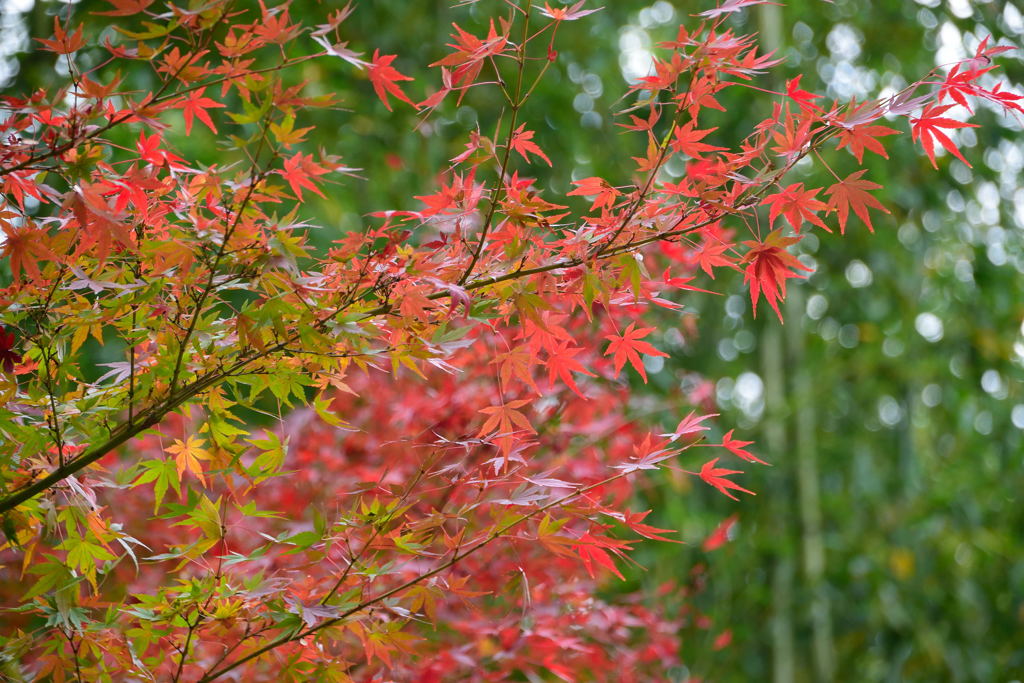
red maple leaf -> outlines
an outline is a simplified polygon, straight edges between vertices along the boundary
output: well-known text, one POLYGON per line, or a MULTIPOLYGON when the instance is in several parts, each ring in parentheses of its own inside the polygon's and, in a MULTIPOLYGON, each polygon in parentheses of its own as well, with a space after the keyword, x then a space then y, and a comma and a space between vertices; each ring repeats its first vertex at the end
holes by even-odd
POLYGON ((156 166, 161 166, 166 165, 171 168, 184 168, 183 159, 170 151, 161 148, 162 139, 159 132, 147 137, 144 132, 140 132, 139 139, 136 144, 136 149, 139 154, 141 159, 156 166))
POLYGON ((745 447, 750 445, 755 442, 749 441, 743 441, 732 438, 734 430, 729 430, 723 437, 720 445, 730 451, 731 453, 744 460, 767 465, 768 463, 762 460, 745 449, 745 447))
POLYGON ((860 178, 868 169, 863 169, 848 176, 844 179, 828 188, 824 193, 831 196, 828 203, 828 209, 837 211, 841 234, 844 234, 850 208, 867 226, 872 233, 873 229, 868 211, 868 207, 879 209, 886 213, 891 213, 873 196, 868 194, 868 190, 881 189, 881 185, 860 178))
POLYGON ((452 74, 452 84, 457 85, 474 82, 486 59, 502 53, 507 43, 507 38, 497 33, 492 19, 490 23, 488 36, 483 40, 465 31, 456 24, 452 23, 457 33, 452 35, 454 42, 447 45, 456 51, 429 66, 456 66, 452 74))
POLYGON ((675 152, 682 153, 694 159, 702 159, 705 152, 722 151, 728 149, 700 142, 704 137, 718 129, 714 128, 702 130, 695 130, 695 123, 691 121, 682 127, 677 127, 674 132, 674 137, 670 144, 675 152))
POLYGON ((253 25, 253 34, 268 43, 283 45, 296 37, 302 28, 298 24, 290 24, 289 8, 287 4, 267 8, 261 2, 262 14, 260 20, 253 25))
POLYGON ((702 548, 705 552, 710 552, 720 547, 730 540, 731 531, 738 519, 738 515, 734 514, 721 522, 715 530, 705 539, 702 548))
POLYGON ((934 144, 937 140, 945 149, 971 168, 971 165, 962 155, 956 145, 941 129, 952 129, 978 127, 978 125, 959 121, 946 117, 939 116, 956 105, 951 104, 941 106, 933 105, 924 109, 920 117, 911 118, 912 130, 912 138, 915 142, 919 139, 933 167, 937 169, 934 152, 934 144))
POLYGON ((652 356, 669 357, 666 353, 660 351, 647 342, 640 340, 656 328, 647 328, 635 329, 635 323, 631 323, 622 335, 609 335, 605 337, 611 342, 604 355, 613 355, 615 375, 618 376, 627 359, 639 373, 646 384, 647 378, 639 352, 652 356))
POLYGON ((799 241, 799 237, 784 238, 778 229, 767 236, 763 242, 751 241, 744 242, 745 246, 750 247, 750 251, 741 260, 748 264, 745 270, 745 282, 749 283, 750 287, 753 312, 756 318, 756 307, 760 294, 764 296, 781 321, 782 317, 778 308, 778 301, 785 297, 785 281, 790 278, 804 278, 793 270, 811 271, 785 249, 799 241))
POLYGON ((627 510, 623 514, 621 521, 627 527, 639 535, 649 539, 677 543, 682 543, 678 540, 664 537, 663 534, 676 532, 675 530, 658 528, 641 522, 650 514, 651 510, 643 512, 634 512, 627 510))
POLYGON ((953 101, 971 111, 970 104, 966 96, 972 96, 977 94, 978 90, 975 80, 985 73, 992 70, 993 66, 980 69, 967 69, 961 73, 960 68, 964 64, 963 62, 953 66, 945 78, 940 88, 937 100, 940 102, 947 97, 951 98, 953 101))
POLYGON ((572 547, 578 552, 589 575, 594 578, 594 564, 607 568, 619 578, 625 581, 625 578, 616 567, 612 558, 608 551, 621 556, 624 550, 630 549, 630 542, 618 540, 593 535, 587 532, 576 541, 572 547))
POLYGON ((411 77, 402 74, 391 65, 397 55, 380 55, 379 50, 375 50, 372 60, 368 67, 368 76, 377 95, 385 105, 390 112, 391 106, 387 96, 388 92, 398 99, 411 105, 417 107, 396 83, 400 81, 412 81, 411 77))
POLYGON ((766 196, 762 203, 770 205, 769 219, 772 226, 780 214, 784 216, 797 233, 805 220, 831 232, 827 225, 814 213, 828 208, 824 202, 815 198, 820 189, 804 190, 803 183, 795 183, 788 186, 781 192, 766 196))
POLYGON ((803 75, 799 75, 795 78, 786 82, 786 93, 788 97, 796 101, 801 110, 821 110, 818 106, 813 103, 813 100, 823 97, 801 89, 798 86, 803 75))
POLYGON ((702 465, 699 475, 704 482, 718 489, 721 493, 734 500, 739 499, 728 491, 733 490, 746 493, 753 495, 757 494, 738 485, 734 482, 726 478, 730 475, 742 473, 742 471, 715 467, 719 459, 718 457, 702 465))
POLYGON ((520 154, 528 161, 530 161, 529 153, 533 153, 541 158, 550 166, 553 164, 535 142, 531 141, 535 132, 524 130, 525 124, 518 127, 512 136, 510 143, 511 148, 520 154))
POLYGON ((697 255, 701 269, 713 279, 714 277, 713 267, 734 267, 733 260, 723 254, 736 246, 732 243, 727 241, 712 241, 712 238, 706 236, 702 245, 699 250, 697 255))
POLYGON ((687 291, 692 291, 711 294, 719 294, 717 293, 688 284, 696 278, 696 276, 684 277, 675 277, 670 274, 670 269, 666 268, 663 273, 662 278, 659 284, 663 284, 667 286, 687 291))
POLYGON ((4 328, 0 328, 0 368, 9 373, 13 371, 15 364, 20 363, 22 358, 21 354, 14 350, 15 344, 15 337, 13 332, 8 332, 4 328))
POLYGON ((212 131, 216 134, 217 130, 210 116, 206 110, 212 108, 224 108, 225 105, 203 95, 205 89, 200 89, 190 93, 180 102, 185 123, 186 134, 190 133, 194 117, 203 123, 212 131))
POLYGON ((569 342, 565 342, 549 353, 549 356, 545 363, 549 373, 549 382, 553 384, 556 378, 560 378, 572 391, 582 398, 586 399, 579 389, 574 380, 571 372, 576 372, 593 377, 594 373, 590 372, 578 361, 574 357, 583 349, 579 347, 570 347, 569 342))
MULTIPOLYGON (((772 136, 776 144, 771 150, 779 155, 791 160, 805 151, 811 140, 810 118, 798 123, 791 118, 784 120, 783 129, 773 131, 772 136)), ((774 119, 769 119, 769 123, 774 123, 774 119)))
POLYGON ((322 191, 314 184, 310 178, 324 175, 330 171, 326 168, 320 166, 313 161, 311 154, 305 155, 299 153, 284 161, 284 169, 277 172, 286 179, 297 199, 302 200, 302 188, 304 187, 324 198, 322 191))

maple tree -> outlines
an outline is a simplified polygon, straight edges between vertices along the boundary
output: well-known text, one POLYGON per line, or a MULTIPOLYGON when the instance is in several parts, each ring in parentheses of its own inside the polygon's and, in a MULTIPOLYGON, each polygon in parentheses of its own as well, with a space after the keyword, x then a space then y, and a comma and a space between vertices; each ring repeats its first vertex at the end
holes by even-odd
MULTIPOLYGON (((114 0, 117 36, 100 44, 64 17, 38 45, 70 64, 64 88, 2 99, 3 255, 11 275, 0 295, 0 500, 7 561, 25 581, 4 637, 5 656, 19 676, 88 681, 123 677, 210 681, 241 672, 258 680, 372 680, 382 673, 411 680, 528 675, 642 681, 679 664, 676 623, 688 610, 605 603, 593 595, 600 579, 616 575, 638 538, 669 540, 672 532, 643 522, 648 512, 629 510, 636 477, 662 467, 698 479, 731 499, 748 491, 721 458, 765 464, 731 429, 717 443, 704 437, 713 408, 696 396, 683 397, 696 408, 668 435, 630 414, 628 372, 648 381, 644 358, 665 356, 642 316, 651 305, 677 311, 692 279, 726 269, 743 271, 754 312, 762 295, 778 317, 787 281, 809 271, 793 250, 809 229, 847 228, 851 213, 873 230, 869 209, 884 211, 862 166, 865 151, 885 156, 883 119, 905 117, 933 166, 938 145, 967 163, 948 131, 973 126, 947 114, 971 114, 971 97, 1020 113, 1022 98, 986 78, 1003 46, 980 45, 972 57, 874 102, 827 102, 793 77, 779 93, 752 84, 781 61, 729 27, 731 15, 764 0, 738 0, 704 11, 661 46, 651 74, 632 84, 622 126, 642 151, 622 177, 577 179, 563 198, 542 192, 530 177, 532 165, 558 166, 538 142, 529 97, 557 59, 556 34, 562 22, 583 20, 599 8, 494 2, 480 36, 456 24, 433 84, 421 84, 394 65, 401 58, 345 33, 351 5, 306 26, 283 5, 245 9, 217 0, 198 10, 114 0), (301 67, 315 60, 342 60, 389 110, 410 106, 424 117, 484 90, 503 101, 496 131, 466 130, 465 150, 442 169, 438 191, 375 214, 320 255, 309 244, 302 202, 345 176, 359 175, 331 150, 306 148, 302 116, 338 106, 331 95, 309 94, 301 67), (722 140, 712 122, 724 90, 743 88, 766 116, 743 140, 722 140), (197 135, 198 122, 222 144, 214 164, 187 157, 178 130, 197 135), (792 178, 804 159, 828 166, 837 183, 816 189, 792 178), (151 69, 161 85, 149 93, 122 86, 121 67, 151 69), (101 375, 88 365, 87 341, 120 355, 101 375), (107 58, 88 69, 77 67, 75 54, 94 44, 107 58), (676 182, 663 172, 671 161, 687 169, 676 182)), ((729 520, 705 542, 713 550, 728 536, 729 520)), ((664 595, 697 591, 697 587, 665 585, 664 595)))

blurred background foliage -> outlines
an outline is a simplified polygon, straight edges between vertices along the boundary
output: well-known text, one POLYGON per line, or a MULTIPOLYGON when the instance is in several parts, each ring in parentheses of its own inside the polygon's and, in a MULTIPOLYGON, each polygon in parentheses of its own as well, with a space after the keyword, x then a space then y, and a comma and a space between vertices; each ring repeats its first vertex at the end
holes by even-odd
MULTIPOLYGON (((801 242, 801 258, 816 269, 806 282, 791 285, 783 326, 769 313, 753 319, 746 296, 690 295, 684 303, 700 325, 683 325, 678 315, 661 320, 662 345, 673 357, 651 363, 652 384, 634 387, 644 407, 672 428, 685 408, 671 402, 700 375, 712 380, 724 430, 734 426, 773 467, 750 469, 743 482, 759 494, 735 503, 684 478, 665 476, 637 493, 663 526, 679 529, 690 545, 643 544, 626 588, 686 582, 695 565, 707 565, 707 582, 692 599, 712 622, 693 621, 681 635, 690 672, 715 681, 1008 681, 1024 672, 1024 316, 1024 146, 1020 122, 981 108, 978 129, 961 131, 957 138, 973 168, 943 155, 937 173, 905 134, 888 142, 889 160, 871 155, 869 178, 885 186, 878 194, 893 215, 877 215, 874 235, 853 220, 845 237, 819 233, 801 242), (740 516, 727 546, 705 553, 699 543, 726 515, 740 516), (711 644, 728 628, 732 644, 719 652, 711 644)), ((784 7, 764 6, 735 15, 730 24, 740 33, 757 31, 788 60, 760 86, 777 89, 785 79, 804 74, 801 86, 839 99, 879 97, 973 50, 981 39, 1016 45, 1024 33, 1022 10, 1015 2, 967 0, 792 0, 784 7)), ((642 154, 642 136, 620 135, 614 119, 629 81, 647 73, 652 49, 711 2, 606 0, 604 11, 559 28, 557 60, 523 112, 556 168, 530 167, 540 186, 564 194, 573 179, 599 174, 617 185, 631 182, 629 156, 642 154)), ((493 137, 501 102, 492 88, 472 91, 458 107, 453 98, 423 123, 408 106, 390 113, 373 96, 368 82, 338 60, 305 66, 311 90, 337 93, 344 111, 313 114, 311 141, 362 169, 363 180, 341 183, 303 207, 321 227, 312 238, 321 248, 362 223, 370 210, 419 207, 413 196, 432 192, 445 160, 460 153, 468 129, 493 137)), ((346 25, 353 49, 400 54, 395 66, 417 79, 412 97, 425 98, 439 76, 425 66, 444 55, 451 21, 480 34, 498 1, 453 9, 449 0, 362 2, 346 25)), ((26 52, 30 36, 48 36, 58 10, 109 32, 109 19, 88 14, 106 5, 89 0, 77 4, 1 0, 0 79, 7 93, 23 93, 53 83, 62 68, 49 54, 26 52)), ((717 141, 735 141, 770 112, 770 100, 734 91, 700 127, 718 126, 717 141)), ((212 135, 199 126, 179 142, 186 157, 220 163, 212 135)), ((791 178, 815 188, 829 182, 821 165, 801 164, 791 178)), ((1001 58, 1001 72, 1020 92, 1024 69, 1020 52, 1001 58)), ((331 6, 294 0, 292 16, 319 16, 331 6)), ((134 88, 152 89, 152 72, 142 67, 124 75, 134 88)), ((740 292, 739 274, 716 284, 718 290, 740 292)), ((823 155, 841 174, 846 151, 823 155)), ((84 68, 102 58, 99 50, 78 55, 84 68)), ((305 54, 312 46, 298 43, 288 53, 305 54)))

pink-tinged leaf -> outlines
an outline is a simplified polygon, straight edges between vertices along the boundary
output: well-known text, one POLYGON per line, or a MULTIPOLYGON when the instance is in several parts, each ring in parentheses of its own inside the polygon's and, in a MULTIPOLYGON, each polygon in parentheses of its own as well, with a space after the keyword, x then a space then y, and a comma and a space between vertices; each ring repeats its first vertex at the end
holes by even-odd
POLYGON ((649 470, 658 469, 658 464, 675 456, 680 452, 678 450, 662 448, 668 442, 660 441, 653 443, 649 434, 638 444, 632 446, 634 457, 629 462, 612 467, 621 470, 625 473, 630 473, 640 470, 649 470))
POLYGON ((353 51, 347 47, 348 43, 342 42, 343 43, 332 44, 322 35, 317 35, 313 34, 313 40, 322 46, 328 55, 335 56, 359 68, 363 68, 370 65, 364 60, 360 58, 363 53, 353 51))
POLYGON ((709 430, 709 426, 701 424, 704 421, 718 416, 718 414, 696 415, 696 411, 691 411, 677 426, 674 432, 660 435, 666 437, 668 437, 672 442, 682 437, 697 434, 701 432, 709 430))
POLYGON ((780 3, 770 2, 767 0, 725 0, 717 8, 700 12, 697 16, 711 18, 715 18, 723 14, 737 12, 747 7, 756 5, 765 4, 777 5, 780 3))
POLYGON ((544 8, 537 8, 542 15, 557 21, 572 21, 600 11, 603 7, 591 9, 581 9, 587 0, 579 0, 569 7, 559 8, 552 8, 549 3, 545 3, 544 8))
POLYGON ((886 111, 884 104, 876 100, 858 104, 854 98, 849 104, 845 112, 838 118, 832 118, 831 122, 835 125, 846 129, 850 129, 872 123, 885 115, 886 111))
POLYGON ((546 488, 567 489, 571 489, 579 487, 580 483, 575 483, 547 476, 545 474, 534 477, 523 477, 524 480, 534 485, 546 488))
POLYGON ((932 100, 932 95, 925 95, 916 97, 912 97, 913 93, 917 86, 915 85, 895 95, 887 102, 887 109, 890 114, 897 115, 906 115, 932 100))

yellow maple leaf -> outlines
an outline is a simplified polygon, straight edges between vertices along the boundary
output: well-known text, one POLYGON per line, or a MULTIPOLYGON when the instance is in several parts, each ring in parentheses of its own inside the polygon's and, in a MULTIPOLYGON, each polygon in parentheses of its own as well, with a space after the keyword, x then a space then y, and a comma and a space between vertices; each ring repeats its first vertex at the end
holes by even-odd
POLYGON ((177 438, 172 446, 167 447, 166 451, 175 457, 179 481, 186 470, 193 473, 205 487, 206 483, 200 461, 212 459, 210 453, 202 446, 202 442, 193 436, 189 436, 186 443, 177 438))

